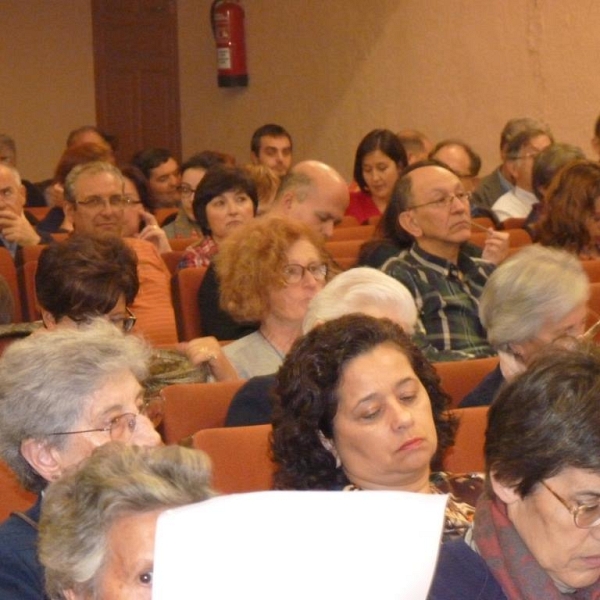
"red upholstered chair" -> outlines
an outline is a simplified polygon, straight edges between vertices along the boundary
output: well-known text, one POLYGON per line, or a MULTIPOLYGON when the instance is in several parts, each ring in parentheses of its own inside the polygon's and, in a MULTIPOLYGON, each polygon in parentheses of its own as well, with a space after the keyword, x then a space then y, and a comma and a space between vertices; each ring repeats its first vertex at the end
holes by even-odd
POLYGON ((210 456, 213 466, 213 481, 215 489, 223 493, 235 493, 257 491, 265 491, 271 489, 274 466, 269 454, 269 438, 271 431, 271 425, 256 425, 252 426, 208 429, 197 432, 193 437, 193 447, 204 451, 210 456))
POLYGON ((21 322, 23 319, 22 305, 17 272, 14 261, 9 251, 5 247, 0 247, 0 273, 5 279, 10 289, 13 298, 14 310, 14 322, 21 322))
POLYGON ((339 227, 334 229, 332 236, 330 241, 337 241, 355 239, 367 240, 371 238, 376 227, 372 225, 361 225, 359 226, 339 227))
POLYGON ((197 299, 198 291, 208 267, 193 267, 179 270, 174 274, 171 282, 172 286, 172 294, 177 326, 178 337, 180 341, 188 341, 202 336, 202 325, 200 311, 197 299))
POLYGON ((448 449, 443 460, 444 469, 453 473, 480 472, 485 470, 484 447, 488 408, 487 406, 454 409, 453 414, 457 416, 459 422, 454 445, 448 449))
POLYGON ((15 477, 12 472, 4 462, 0 460, 0 522, 8 517, 12 511, 25 511, 34 504, 36 500, 35 494, 27 491, 21 486, 15 477))

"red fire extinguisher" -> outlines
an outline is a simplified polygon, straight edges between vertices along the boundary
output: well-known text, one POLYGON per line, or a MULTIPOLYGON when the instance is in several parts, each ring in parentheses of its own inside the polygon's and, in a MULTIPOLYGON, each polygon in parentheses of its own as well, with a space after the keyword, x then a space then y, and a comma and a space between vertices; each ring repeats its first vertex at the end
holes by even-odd
POLYGON ((218 83, 220 87, 248 86, 245 46, 244 17, 244 11, 238 0, 214 0, 211 6, 211 23, 217 49, 218 83))

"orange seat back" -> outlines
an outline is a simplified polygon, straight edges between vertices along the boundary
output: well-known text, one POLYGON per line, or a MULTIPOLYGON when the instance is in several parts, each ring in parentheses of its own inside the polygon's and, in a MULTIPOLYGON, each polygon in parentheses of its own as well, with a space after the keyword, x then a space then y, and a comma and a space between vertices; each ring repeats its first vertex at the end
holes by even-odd
POLYGON ((202 324, 198 299, 198 292, 208 267, 192 267, 182 269, 178 271, 173 275, 172 282, 172 294, 176 320, 178 337, 180 341, 188 341, 202 336, 202 324))
POLYGON ((35 494, 27 491, 23 488, 7 465, 2 461, 0 461, 0 521, 4 520, 9 516, 11 512, 28 510, 35 502, 36 498, 35 494))
POLYGON ((453 410, 452 412, 458 419, 458 425, 454 446, 448 449, 443 460, 444 470, 454 473, 481 472, 485 470, 484 448, 488 406, 481 406, 453 410))
POLYGON ((329 241, 336 241, 356 239, 366 240, 371 238, 376 227, 372 225, 362 225, 360 226, 352 226, 335 228, 329 241))
POLYGON ((272 479, 275 465, 270 458, 269 442, 271 430, 271 425, 255 425, 253 426, 207 429, 197 432, 193 437, 193 447, 204 451, 210 456, 213 466, 213 484, 215 489, 222 493, 236 493, 258 491, 264 491, 272 489, 272 479))
POLYGON ((8 285, 12 295, 14 308, 13 318, 14 322, 20 322, 23 320, 23 316, 21 300, 21 296, 19 288, 19 283, 15 263, 9 251, 4 247, 0 247, 0 273, 5 279, 8 285))

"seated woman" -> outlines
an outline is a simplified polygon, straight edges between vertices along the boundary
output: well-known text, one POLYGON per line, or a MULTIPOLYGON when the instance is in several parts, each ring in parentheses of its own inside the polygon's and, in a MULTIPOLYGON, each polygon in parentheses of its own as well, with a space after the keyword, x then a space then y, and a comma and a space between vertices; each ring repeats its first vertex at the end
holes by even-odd
POLYGON ((51 598, 68 598, 72 600, 83 600, 89 598, 151 599, 153 578, 154 534, 158 517, 165 510, 205 500, 215 495, 210 486, 210 464, 206 455, 199 451, 176 446, 144 448, 111 443, 99 448, 75 470, 50 485, 46 490, 40 522, 40 560, 45 569, 46 591, 51 598))
POLYGON ((112 440, 134 445, 153 446, 160 444, 160 438, 147 417, 141 414, 143 391, 141 384, 148 372, 149 348, 136 336, 128 336, 103 319, 96 319, 92 324, 81 328, 63 327, 15 342, 6 349, 0 360, 0 455, 27 490, 40 494, 40 500, 24 514, 12 514, 0 527, 0 598, 38 599, 44 597, 43 571, 37 557, 37 522, 40 514, 41 494, 49 482, 57 480, 70 468, 91 454, 93 449, 112 440))
POLYGON ((565 338, 582 336, 585 330, 590 292, 589 280, 579 260, 570 253, 557 249, 533 245, 522 249, 504 262, 494 271, 485 286, 480 300, 479 315, 490 343, 498 352, 499 364, 482 382, 461 401, 460 407, 487 405, 491 403, 502 384, 525 370, 541 348, 565 338))
POLYGON ((390 200, 394 186, 398 178, 400 171, 406 167, 408 163, 407 156, 401 141, 392 131, 385 129, 375 129, 367 134, 361 141, 356 151, 353 173, 354 179, 360 188, 359 192, 350 192, 350 202, 345 214, 354 216, 360 224, 366 223, 370 217, 382 215, 390 200))
POLYGON ((597 407, 600 390, 600 356, 598 348, 572 349, 551 348, 534 362, 528 370, 503 388, 490 408, 485 443, 486 471, 486 492, 478 502, 472 529, 464 540, 443 545, 437 572, 429 598, 433 600, 446 600, 468 598, 502 598, 525 600, 600 597, 600 540, 597 533, 600 520, 600 412, 597 407), (481 585, 495 580, 504 593, 493 595, 481 594, 481 585))
POLYGON ((219 249, 219 245, 237 228, 254 218, 258 204, 256 189, 253 181, 243 169, 221 165, 217 165, 208 169, 196 189, 192 206, 195 217, 204 235, 202 240, 187 248, 177 268, 208 266, 219 249))
POLYGON ((546 194, 545 213, 539 223, 538 232, 538 240, 542 245, 562 248, 577 255, 583 259, 600 258, 600 163, 584 160, 577 160, 568 164, 554 178, 546 194))
POLYGON ((302 332, 302 323, 310 301, 325 284, 330 271, 329 258, 322 239, 305 225, 284 218, 264 216, 252 222, 235 232, 223 245, 216 264, 221 290, 220 306, 227 310, 236 321, 259 321, 259 330, 224 347, 223 352, 227 356, 241 379, 274 373, 279 367, 294 341, 302 332))
MULTIPOLYGON (((384 317, 396 322, 410 335, 414 333, 417 317, 417 312, 414 300, 407 288, 396 280, 375 269, 360 266, 341 273, 333 278, 310 302, 303 324, 303 333, 324 322, 352 313, 361 313, 379 318, 384 317)), ((276 382, 276 374, 253 377, 239 389, 232 400, 226 418, 226 426, 234 426, 270 423, 272 412, 272 395, 276 382)))
POLYGON ((464 534, 471 520, 474 504, 481 490, 482 478, 476 475, 454 476, 431 470, 440 466, 440 457, 453 442, 456 424, 448 412, 449 398, 441 388, 435 371, 399 326, 386 319, 378 319, 364 315, 348 315, 314 328, 296 343, 279 371, 273 419, 272 454, 277 466, 273 481, 277 489, 318 490, 395 490, 425 493, 452 493, 447 507, 444 534, 446 538, 464 534))

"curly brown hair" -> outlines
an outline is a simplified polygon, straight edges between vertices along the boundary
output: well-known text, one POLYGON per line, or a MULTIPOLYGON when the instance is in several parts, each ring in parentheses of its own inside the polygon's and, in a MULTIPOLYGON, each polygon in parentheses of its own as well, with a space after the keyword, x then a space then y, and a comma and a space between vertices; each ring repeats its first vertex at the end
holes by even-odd
POLYGON ((387 319, 377 319, 366 315, 352 314, 324 323, 295 342, 278 373, 274 404, 271 450, 273 459, 277 465, 273 485, 277 489, 338 489, 349 483, 342 468, 336 466, 335 458, 323 445, 320 435, 333 440, 333 422, 338 406, 338 389, 348 362, 384 343, 392 343, 406 356, 430 398, 434 422, 438 438, 438 449, 431 462, 432 468, 438 468, 444 451, 453 444, 457 421, 449 414, 450 398, 441 388, 439 377, 433 367, 398 325, 387 319))
POLYGON ((235 231, 221 244, 219 253, 215 260, 215 267, 220 283, 220 304, 236 321, 261 321, 269 311, 269 291, 286 285, 282 273, 283 268, 287 263, 287 253, 293 244, 300 240, 307 240, 316 248, 323 263, 331 267, 331 261, 322 239, 304 224, 284 218, 266 216, 253 220, 235 231))
POLYGON ((595 201, 600 195, 600 164, 587 160, 579 160, 568 164, 554 177, 546 196, 546 209, 539 226, 539 241, 542 245, 563 248, 571 252, 580 253, 588 247, 591 241, 586 222, 595 212, 595 201))

